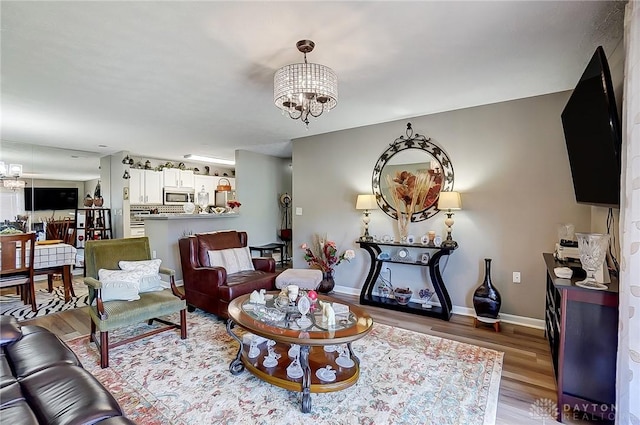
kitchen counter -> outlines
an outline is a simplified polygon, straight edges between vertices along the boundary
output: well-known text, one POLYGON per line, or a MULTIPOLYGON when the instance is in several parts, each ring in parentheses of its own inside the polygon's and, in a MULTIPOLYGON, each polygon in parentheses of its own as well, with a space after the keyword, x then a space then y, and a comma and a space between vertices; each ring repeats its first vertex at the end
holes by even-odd
POLYGON ((237 213, 217 214, 162 213, 158 214, 143 215, 145 237, 148 236, 150 245, 154 258, 162 259, 162 266, 174 269, 176 282, 182 280, 182 271, 178 245, 178 240, 191 234, 230 230, 236 230, 242 220, 237 220, 241 215, 237 213))
POLYGON ((158 214, 144 215, 140 217, 145 221, 154 220, 201 220, 231 218, 238 217, 239 213, 212 214, 191 214, 181 213, 177 214, 167 213, 162 214, 158 214))

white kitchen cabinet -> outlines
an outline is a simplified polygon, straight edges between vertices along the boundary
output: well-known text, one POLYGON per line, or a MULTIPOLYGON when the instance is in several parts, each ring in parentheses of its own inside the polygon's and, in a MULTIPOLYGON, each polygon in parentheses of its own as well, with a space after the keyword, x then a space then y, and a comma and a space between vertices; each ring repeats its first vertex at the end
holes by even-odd
POLYGON ((192 170, 182 170, 175 168, 166 168, 162 170, 164 181, 164 187, 181 188, 194 188, 194 174, 192 170))
POLYGON ((131 227, 130 228, 130 237, 144 237, 145 235, 145 230, 143 226, 133 226, 131 227))
POLYGON ((198 193, 204 188, 205 192, 209 193, 209 202, 212 206, 214 204, 215 196, 215 192, 218 181, 219 178, 214 176, 200 175, 194 175, 195 198, 197 201, 198 193))
POLYGON ((131 204, 162 204, 163 174, 159 171, 139 169, 129 169, 130 178, 129 183, 130 193, 129 198, 131 204))

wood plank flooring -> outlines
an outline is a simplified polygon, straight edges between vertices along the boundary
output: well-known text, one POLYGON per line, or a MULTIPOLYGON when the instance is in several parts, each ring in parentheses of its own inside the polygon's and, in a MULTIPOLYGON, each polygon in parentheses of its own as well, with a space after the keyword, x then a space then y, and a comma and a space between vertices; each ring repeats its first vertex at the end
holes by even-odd
MULTIPOLYGON (((388 310, 375 307, 364 306, 374 321, 411 330, 422 333, 476 345, 504 352, 504 358, 497 413, 496 424, 539 424, 544 422, 541 418, 533 416, 531 409, 536 400, 545 399, 556 401, 556 386, 548 343, 542 330, 502 323, 501 332, 497 333, 490 327, 473 328, 473 318, 453 314, 451 321, 447 322, 438 319, 388 310)), ((43 326, 66 340, 89 334, 90 319, 86 307, 22 322, 22 324, 31 324, 43 326)), ((564 418, 564 423, 577 424, 594 424, 568 414, 564 418)), ((335 293, 334 297, 357 305, 358 301, 357 296, 335 293)), ((558 423, 547 419, 544 423, 558 423)))

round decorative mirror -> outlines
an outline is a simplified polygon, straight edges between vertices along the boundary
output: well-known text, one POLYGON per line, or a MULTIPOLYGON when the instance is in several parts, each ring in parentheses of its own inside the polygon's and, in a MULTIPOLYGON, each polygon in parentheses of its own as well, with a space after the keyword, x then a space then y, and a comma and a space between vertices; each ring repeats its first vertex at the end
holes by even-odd
POLYGON ((429 139, 422 135, 414 134, 410 123, 408 123, 406 133, 395 140, 382 154, 375 165, 372 178, 373 192, 380 208, 393 219, 397 219, 399 213, 411 215, 411 223, 426 220, 437 213, 436 206, 437 200, 441 191, 449 191, 453 190, 454 176, 452 164, 446 153, 429 139))

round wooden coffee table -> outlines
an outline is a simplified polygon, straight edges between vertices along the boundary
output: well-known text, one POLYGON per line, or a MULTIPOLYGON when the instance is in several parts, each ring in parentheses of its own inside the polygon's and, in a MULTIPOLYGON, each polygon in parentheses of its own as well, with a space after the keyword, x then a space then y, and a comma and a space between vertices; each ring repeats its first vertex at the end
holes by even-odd
POLYGON ((274 302, 277 292, 267 294, 275 296, 263 306, 249 302, 249 295, 244 295, 233 300, 228 307, 227 332, 240 343, 236 358, 230 364, 230 372, 235 375, 241 373, 245 368, 257 377, 269 383, 285 389, 302 393, 301 408, 302 412, 307 413, 311 411, 311 393, 330 392, 342 390, 356 383, 359 376, 359 360, 352 350, 351 343, 367 334, 372 328, 373 320, 364 310, 357 306, 332 299, 327 296, 319 295, 319 301, 332 303, 336 311, 335 324, 331 326, 323 321, 322 310, 319 305, 301 320, 301 314, 292 306, 275 309, 274 302), (243 343, 243 336, 233 331, 236 324, 245 330, 266 340, 256 339, 253 348, 248 340, 256 337, 246 338, 243 343), (291 369, 287 370, 297 359, 301 370, 301 377, 291 377, 291 369), (283 318, 275 317, 278 311, 285 313, 283 318), (266 357, 271 357, 271 363, 277 358, 277 363, 272 366, 266 357), (296 357, 296 346, 300 348, 296 357))

